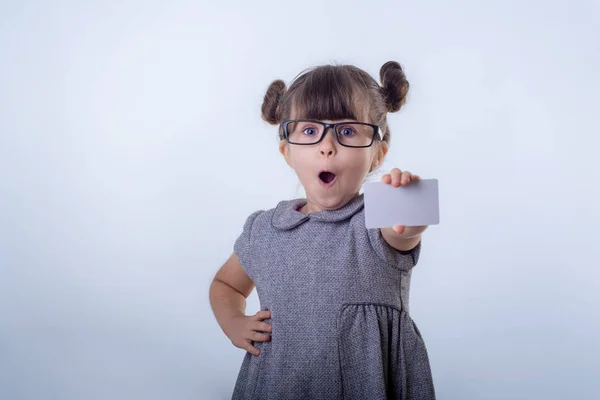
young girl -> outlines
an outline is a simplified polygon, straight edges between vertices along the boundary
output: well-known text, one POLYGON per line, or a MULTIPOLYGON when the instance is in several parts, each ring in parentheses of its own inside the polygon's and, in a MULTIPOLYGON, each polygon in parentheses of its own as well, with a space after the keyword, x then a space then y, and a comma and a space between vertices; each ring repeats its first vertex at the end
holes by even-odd
MULTIPOLYGON (((367 175, 381 164, 388 149, 390 133, 385 114, 398 111, 404 103, 409 85, 398 62, 387 62, 380 70, 381 87, 368 73, 353 66, 321 66, 304 72, 288 87, 280 80, 272 81, 264 98, 261 115, 268 123, 279 126, 280 152, 299 178, 307 197, 282 201, 273 209, 256 211, 249 216, 234 246, 233 254, 217 273, 210 289, 210 301, 218 323, 234 345, 247 350, 234 388, 233 399, 435 399, 427 350, 417 327, 410 316, 408 304, 411 273, 420 256, 422 227, 395 226, 383 229, 366 229, 361 188, 367 175), (262 310, 251 316, 245 316, 245 301, 255 286, 262 310)), ((397 187, 419 180, 419 176, 394 168, 381 181, 397 187)))

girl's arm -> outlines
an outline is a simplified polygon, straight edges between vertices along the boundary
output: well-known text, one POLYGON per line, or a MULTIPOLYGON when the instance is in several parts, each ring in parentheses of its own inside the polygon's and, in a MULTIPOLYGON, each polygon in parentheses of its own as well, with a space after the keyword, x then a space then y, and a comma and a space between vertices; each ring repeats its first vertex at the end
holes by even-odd
POLYGON ((261 352, 252 343, 270 341, 271 335, 264 332, 272 332, 271 324, 262 321, 272 316, 269 310, 262 310, 251 316, 245 316, 246 300, 254 288, 254 284, 242 267, 235 252, 217 273, 209 289, 210 303, 216 318, 222 330, 235 346, 258 356, 261 352))
POLYGON ((209 290, 210 303, 218 323, 226 334, 230 333, 228 328, 232 318, 245 316, 246 300, 254 288, 254 283, 248 276, 243 269, 236 255, 232 254, 225 264, 221 267, 215 276, 209 290))

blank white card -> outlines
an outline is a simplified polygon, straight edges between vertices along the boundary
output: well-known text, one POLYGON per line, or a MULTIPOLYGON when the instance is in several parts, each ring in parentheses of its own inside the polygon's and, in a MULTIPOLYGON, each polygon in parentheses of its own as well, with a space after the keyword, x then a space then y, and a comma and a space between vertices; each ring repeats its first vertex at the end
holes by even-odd
POLYGON ((421 179, 408 185, 396 188, 391 185, 380 182, 371 182, 364 185, 365 221, 367 229, 391 227, 395 225, 416 226, 432 225, 439 224, 439 192, 437 179, 421 179))

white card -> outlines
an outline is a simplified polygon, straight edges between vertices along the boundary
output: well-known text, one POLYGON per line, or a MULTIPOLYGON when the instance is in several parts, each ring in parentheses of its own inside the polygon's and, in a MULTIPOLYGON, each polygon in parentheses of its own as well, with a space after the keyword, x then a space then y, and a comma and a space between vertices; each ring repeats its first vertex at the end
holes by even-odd
POLYGON ((419 226, 439 224, 439 196, 437 179, 420 179, 419 181, 413 182, 406 186, 394 187, 390 184, 385 184, 381 182, 372 182, 364 184, 365 223, 367 229, 393 227, 394 225, 419 226))

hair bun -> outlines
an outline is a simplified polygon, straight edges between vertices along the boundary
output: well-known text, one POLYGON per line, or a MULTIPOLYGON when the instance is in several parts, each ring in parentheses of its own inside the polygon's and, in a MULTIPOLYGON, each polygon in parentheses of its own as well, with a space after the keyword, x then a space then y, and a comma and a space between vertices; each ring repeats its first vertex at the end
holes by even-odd
POLYGON ((405 103, 409 87, 409 83, 399 63, 394 61, 388 61, 380 68, 380 78, 382 86, 382 90, 386 104, 387 111, 391 113, 399 110, 405 103))
POLYGON ((280 123, 280 116, 278 112, 278 107, 281 99, 287 89, 285 83, 281 80, 274 80, 269 86, 265 95, 261 110, 263 119, 270 124, 275 125, 280 123))

